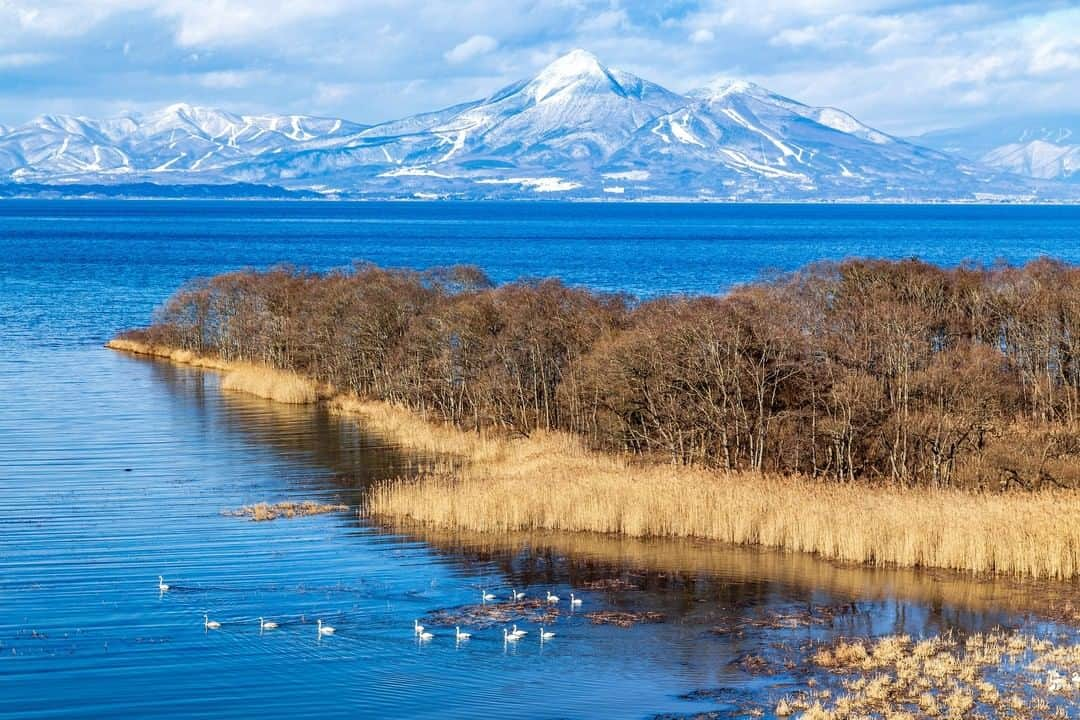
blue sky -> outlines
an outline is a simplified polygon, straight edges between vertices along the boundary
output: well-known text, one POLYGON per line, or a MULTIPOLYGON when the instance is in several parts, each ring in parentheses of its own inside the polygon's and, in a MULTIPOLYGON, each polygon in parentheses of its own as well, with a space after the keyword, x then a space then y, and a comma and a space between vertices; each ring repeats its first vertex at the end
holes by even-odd
POLYGON ((483 96, 514 80, 528 76, 558 55, 577 46, 593 51, 607 64, 633 72, 680 92, 719 76, 745 78, 807 103, 842 107, 874 126, 899 134, 952 126, 1023 112, 1080 113, 1080 2, 924 2, 917 0, 669 0, 650 2, 571 0, 458 0, 445 2, 314 0, 0 0, 0 123, 17 124, 44 112, 108 115, 184 101, 242 112, 305 112, 378 122, 483 96))

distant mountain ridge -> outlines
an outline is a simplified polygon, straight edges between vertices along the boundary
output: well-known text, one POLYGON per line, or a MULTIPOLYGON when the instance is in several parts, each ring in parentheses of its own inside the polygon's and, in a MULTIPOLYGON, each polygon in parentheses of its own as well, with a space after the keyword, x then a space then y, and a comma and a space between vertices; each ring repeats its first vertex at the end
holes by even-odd
POLYGON ((977 161, 988 166, 1030 177, 1080 183, 1080 116, 1043 116, 1020 116, 1011 120, 990 122, 967 127, 931 132, 911 139, 916 142, 977 161))
POLYGON ((1067 194, 1069 187, 1026 178, 883 133, 834 108, 808 106, 744 81, 721 80, 683 95, 629 73, 605 66, 587 51, 575 50, 555 60, 533 77, 505 87, 487 98, 372 126, 337 119, 295 115, 242 115, 178 103, 151 113, 98 120, 68 116, 44 116, 22 126, 0 129, 0 181, 54 184, 252 184, 360 198, 518 198, 523 197, 738 200, 918 200, 1035 199, 1067 194))

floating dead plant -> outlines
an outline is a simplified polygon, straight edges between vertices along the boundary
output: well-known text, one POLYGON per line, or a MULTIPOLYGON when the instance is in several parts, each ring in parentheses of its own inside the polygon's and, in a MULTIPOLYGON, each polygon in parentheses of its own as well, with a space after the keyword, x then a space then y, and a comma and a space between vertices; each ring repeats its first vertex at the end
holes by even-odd
POLYGON ((586 582, 582 584, 582 588, 594 591, 616 591, 639 590, 642 588, 637 584, 621 578, 611 578, 609 579, 602 579, 586 582))
POLYGON ((244 506, 238 509, 224 512, 227 516, 246 517, 253 521, 269 521, 281 518, 292 518, 331 513, 348 510, 348 506, 343 504, 330 504, 307 501, 297 502, 287 501, 272 504, 266 503, 260 503, 244 506))
POLYGON ((735 664, 745 672, 756 675, 769 674, 774 674, 776 670, 765 658, 759 655, 750 654, 746 654, 736 660, 735 664))
POLYGON ((665 617, 662 613, 650 611, 635 612, 617 611, 596 611, 585 615, 593 624, 608 624, 620 627, 627 628, 639 623, 664 623, 665 617))
POLYGON ((759 616, 734 616, 726 619, 709 631, 713 634, 720 635, 738 634, 747 629, 793 629, 813 626, 832 625, 836 617, 854 612, 855 608, 850 604, 815 606, 804 609, 767 612, 759 616))
POLYGON ((479 628, 491 627, 513 622, 527 622, 537 624, 553 624, 560 614, 557 609, 538 599, 526 599, 518 602, 495 602, 440 609, 428 614, 425 619, 429 625, 449 627, 460 625, 479 628))

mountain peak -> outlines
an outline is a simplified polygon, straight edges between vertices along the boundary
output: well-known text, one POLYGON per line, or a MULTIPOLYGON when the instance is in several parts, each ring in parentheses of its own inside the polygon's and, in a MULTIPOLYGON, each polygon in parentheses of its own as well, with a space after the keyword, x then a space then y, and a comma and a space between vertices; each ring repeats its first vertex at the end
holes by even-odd
POLYGON ((747 80, 722 77, 718 77, 702 87, 692 91, 687 95, 710 101, 718 101, 733 95, 747 95, 760 98, 767 98, 775 95, 770 90, 747 80))
POLYGON ((196 109, 194 106, 186 102, 176 102, 161 108, 158 112, 162 114, 171 114, 190 113, 196 109))
POLYGON ((594 54, 581 48, 577 48, 562 55, 551 62, 540 71, 538 77, 547 75, 570 76, 575 76, 606 73, 606 69, 594 54))
POLYGON ((566 88, 579 83, 601 83, 614 86, 614 89, 621 89, 609 70, 603 65, 595 55, 583 49, 575 49, 557 58, 542 69, 531 82, 534 98, 538 102, 566 88))
POLYGON ((158 118, 173 117, 177 118, 192 119, 204 117, 235 117, 233 114, 216 108, 195 105, 185 102, 178 102, 166 106, 152 112, 148 113, 147 117, 158 118))

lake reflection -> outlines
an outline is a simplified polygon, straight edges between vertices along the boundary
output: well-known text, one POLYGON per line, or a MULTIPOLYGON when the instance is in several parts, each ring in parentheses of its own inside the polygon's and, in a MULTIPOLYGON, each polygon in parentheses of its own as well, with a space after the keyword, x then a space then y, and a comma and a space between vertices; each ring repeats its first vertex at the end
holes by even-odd
POLYGON ((333 488, 343 491, 353 489, 357 493, 343 493, 343 500, 358 503, 363 490, 376 481, 415 474, 432 466, 434 460, 401 452, 384 438, 365 430, 355 422, 328 412, 323 406, 304 406, 279 403, 238 392, 221 392, 218 372, 182 366, 158 359, 130 358, 135 362, 145 362, 151 366, 154 377, 170 390, 180 402, 189 403, 207 423, 250 440, 254 447, 271 451, 283 458, 297 460, 334 473, 333 488))

